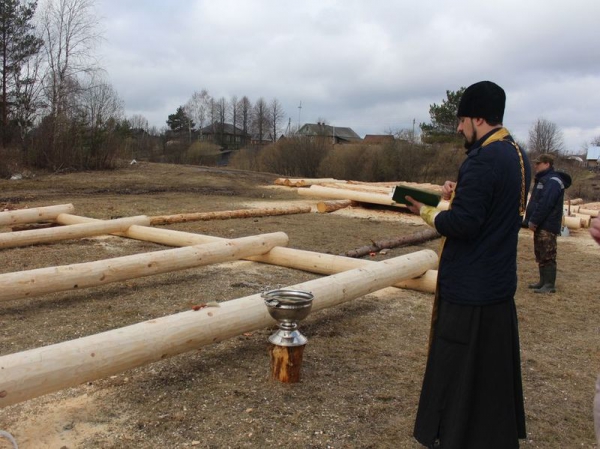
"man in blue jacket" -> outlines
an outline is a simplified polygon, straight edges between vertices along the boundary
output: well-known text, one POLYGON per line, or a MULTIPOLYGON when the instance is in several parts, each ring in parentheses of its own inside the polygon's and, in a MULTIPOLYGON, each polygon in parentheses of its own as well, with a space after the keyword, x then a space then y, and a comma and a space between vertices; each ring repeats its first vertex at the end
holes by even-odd
POLYGON ((502 124, 505 105, 505 93, 501 87, 489 81, 482 81, 467 88, 461 98, 458 109, 458 132, 464 136, 467 156, 460 168, 456 183, 448 181, 444 184, 443 197, 451 200, 450 210, 442 211, 407 198, 411 203, 410 209, 438 231, 444 238, 438 272, 438 281, 432 317, 429 352, 414 430, 414 437, 425 446, 447 449, 510 449, 519 447, 518 440, 526 437, 517 318, 514 297, 517 285, 517 244, 531 178, 531 170, 527 155, 518 146, 502 124))
POLYGON ((528 206, 524 223, 534 232, 534 251, 539 270, 540 279, 537 283, 529 284, 529 288, 533 288, 535 293, 554 293, 557 268, 556 260, 557 250, 557 237, 560 233, 562 224, 564 192, 571 184, 571 178, 567 173, 554 171, 554 157, 550 154, 541 154, 535 161, 535 183, 528 206))

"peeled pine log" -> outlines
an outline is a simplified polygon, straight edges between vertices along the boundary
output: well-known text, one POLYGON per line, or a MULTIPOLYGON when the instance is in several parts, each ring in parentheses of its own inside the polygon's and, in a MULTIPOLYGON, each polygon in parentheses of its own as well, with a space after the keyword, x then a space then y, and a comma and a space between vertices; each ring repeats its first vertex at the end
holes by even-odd
POLYGON ((581 219, 581 227, 588 228, 589 228, 591 221, 592 217, 590 215, 581 213, 574 213, 573 216, 581 219))
POLYGON ((344 181, 339 181, 333 178, 279 178, 274 181, 274 184, 279 185, 284 185, 290 187, 306 187, 315 184, 326 182, 346 182, 344 181))
MULTIPOLYGON (((247 259, 257 262, 272 264, 319 274, 329 275, 343 272, 362 267, 367 267, 378 262, 374 261, 314 252, 284 247, 278 247, 263 255, 251 257, 247 259)), ((408 288, 414 290, 431 293, 435 292, 437 280, 437 263, 425 272, 412 278, 394 284, 393 286, 399 288, 408 288)))
POLYGON ((107 234, 124 231, 132 225, 146 226, 150 224, 150 218, 146 216, 137 216, 111 220, 80 224, 76 224, 65 226, 42 229, 18 231, 10 233, 0 233, 0 249, 21 246, 25 246, 58 241, 107 234))
POLYGON ((353 184, 349 183, 345 184, 339 183, 321 183, 320 186, 329 188, 350 190, 351 191, 355 191, 371 193, 377 193, 386 195, 390 195, 394 188, 388 188, 384 186, 375 186, 364 184, 353 184))
MULTIPOLYGON (((218 307, 209 307, 196 311, 192 310, 65 342, 7 355, 0 357, 0 407, 4 407, 56 391, 119 373, 129 369, 167 358, 274 324, 260 295, 257 294, 220 303, 218 307)), ((341 304, 389 286, 404 279, 416 276, 437 264, 437 255, 433 251, 425 250, 375 263, 369 266, 291 286, 291 288, 309 291, 314 295, 312 313, 341 304)))
POLYGON ((289 239, 284 232, 274 233, 166 250, 78 264, 37 269, 12 273, 0 274, 0 300, 8 300, 26 297, 33 297, 48 293, 96 286, 136 278, 222 262, 236 260, 270 251, 273 247, 287 245, 289 239))
POLYGON ((434 229, 428 228, 426 229, 409 235, 380 240, 375 242, 371 245, 365 246, 346 252, 344 256, 360 258, 373 252, 377 252, 383 249, 393 248, 407 245, 420 243, 440 237, 440 234, 434 229))
POLYGON ((576 211, 573 211, 579 213, 588 215, 592 217, 598 217, 600 213, 600 211, 591 209, 580 208, 576 211))
POLYGON ((49 206, 34 208, 22 209, 0 212, 0 226, 29 223, 33 223, 43 221, 55 220, 60 213, 73 213, 75 208, 72 204, 66 204, 62 205, 49 206))
POLYGON ((408 279, 404 281, 394 284, 394 287, 403 288, 430 293, 435 293, 437 284, 437 280, 438 270, 430 269, 421 276, 416 278, 408 279))
POLYGON ((574 198, 576 199, 567 200, 569 201, 571 205, 580 205, 584 203, 583 199, 581 198, 574 198))
MULTIPOLYGON (((333 199, 344 200, 350 200, 362 203, 367 203, 388 206, 392 206, 400 208, 406 208, 405 205, 393 201, 391 194, 386 194, 374 192, 358 191, 343 188, 325 187, 318 185, 313 185, 307 189, 299 189, 298 194, 305 196, 310 196, 333 199)), ((444 210, 448 208, 448 202, 441 201, 437 208, 444 210)))
MULTIPOLYGON (((319 274, 333 274, 365 266, 377 262, 302 250, 284 247, 276 247, 267 253, 259 256, 253 256, 245 258, 247 260, 301 270, 319 274)), ((224 240, 223 238, 180 231, 139 226, 133 225, 122 236, 134 239, 153 242, 159 244, 182 247, 224 240)), ((431 274, 404 281, 395 287, 406 288, 427 292, 434 292, 437 274, 437 270, 433 274, 433 283, 431 279, 431 274)), ((62 214, 56 219, 59 223, 66 224, 94 221, 95 219, 66 214, 62 214)))
POLYGON ((352 180, 350 181, 346 181, 350 184, 358 185, 362 185, 370 187, 386 187, 392 190, 398 185, 402 185, 433 191, 438 193, 442 193, 442 186, 436 184, 401 181, 372 182, 356 181, 352 180))
POLYGON ((579 229, 583 227, 583 223, 581 219, 582 218, 577 217, 567 216, 563 216, 562 222, 563 226, 565 226, 570 229, 579 229))
POLYGON ((317 203, 317 211, 320 213, 328 213, 333 212, 350 206, 354 203, 350 200, 333 200, 329 201, 322 201, 317 203))
POLYGON ((392 200, 391 196, 383 194, 377 193, 354 191, 346 189, 341 189, 329 187, 324 187, 317 185, 313 185, 307 189, 299 189, 298 194, 306 196, 312 196, 331 199, 350 200, 367 203, 389 206, 406 207, 403 205, 399 204, 392 200))
POLYGON ((180 214, 159 216, 153 216, 150 220, 150 225, 158 225, 189 222, 194 221, 223 220, 223 219, 244 218, 296 214, 307 213, 311 212, 311 206, 295 206, 291 207, 270 208, 250 209, 245 209, 224 211, 180 214))

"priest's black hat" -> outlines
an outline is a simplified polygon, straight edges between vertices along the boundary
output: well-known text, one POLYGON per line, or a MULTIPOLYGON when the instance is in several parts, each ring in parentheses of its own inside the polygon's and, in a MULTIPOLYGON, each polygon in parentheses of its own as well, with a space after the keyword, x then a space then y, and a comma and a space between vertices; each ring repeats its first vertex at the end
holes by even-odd
POLYGON ((501 124, 503 119, 506 97, 504 90, 496 84, 490 81, 482 81, 472 85, 467 88, 461 97, 457 112, 458 117, 484 118, 488 123, 495 124, 501 124))

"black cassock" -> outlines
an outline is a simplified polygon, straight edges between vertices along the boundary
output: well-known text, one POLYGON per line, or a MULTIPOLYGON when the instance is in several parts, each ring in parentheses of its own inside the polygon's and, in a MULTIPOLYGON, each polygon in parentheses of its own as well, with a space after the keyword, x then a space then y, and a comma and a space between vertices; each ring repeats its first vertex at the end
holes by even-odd
POLYGON ((484 306, 474 306, 449 303, 441 298, 429 353, 414 431, 415 438, 424 445, 444 449, 510 449, 519 447, 518 439, 526 438, 525 420, 519 347, 518 324, 514 299, 484 306))

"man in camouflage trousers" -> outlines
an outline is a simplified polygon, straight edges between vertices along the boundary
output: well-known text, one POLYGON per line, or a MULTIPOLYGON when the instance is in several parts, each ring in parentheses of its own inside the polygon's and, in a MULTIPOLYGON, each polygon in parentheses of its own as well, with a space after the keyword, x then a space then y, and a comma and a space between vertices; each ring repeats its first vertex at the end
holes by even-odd
POLYGON ((539 269, 540 279, 537 283, 531 284, 527 287, 534 289, 534 293, 554 293, 557 268, 556 260, 557 250, 557 237, 560 233, 562 224, 564 192, 571 184, 571 177, 566 173, 554 170, 554 157, 550 154, 541 154, 535 161, 535 182, 527 209, 524 224, 534 231, 534 252, 539 269))

